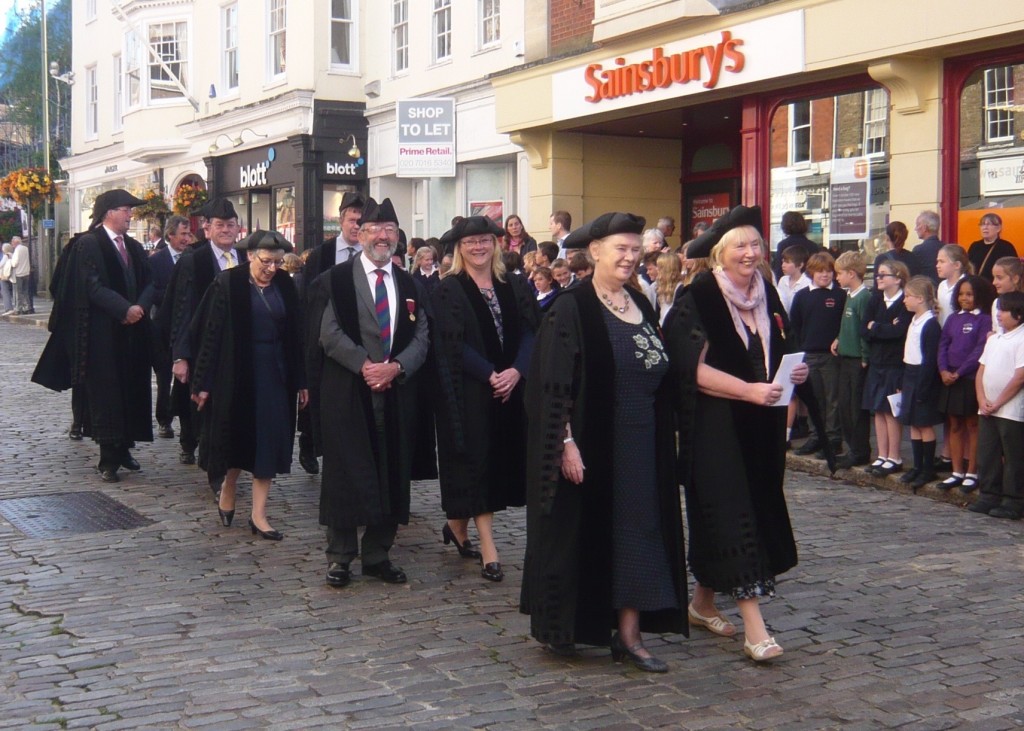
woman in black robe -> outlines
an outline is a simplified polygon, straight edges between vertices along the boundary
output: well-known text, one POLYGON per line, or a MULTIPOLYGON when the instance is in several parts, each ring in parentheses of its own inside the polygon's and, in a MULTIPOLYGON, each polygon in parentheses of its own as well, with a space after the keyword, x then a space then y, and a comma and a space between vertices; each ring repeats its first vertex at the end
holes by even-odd
POLYGON ((441 238, 442 245, 454 247, 452 269, 433 292, 432 303, 436 365, 439 378, 437 409, 439 472, 443 506, 448 520, 442 532, 445 543, 453 542, 464 558, 481 558, 483 578, 497 582, 504 579, 492 530, 494 512, 525 504, 525 414, 523 404, 523 376, 527 371, 539 316, 533 296, 518 277, 506 277, 498 240, 503 231, 488 217, 473 216, 462 220, 441 238), (468 542, 468 518, 473 517, 481 544, 479 552, 468 542))
POLYGON ((249 525, 251 532, 269 540, 281 540, 282 534, 271 527, 266 516, 266 502, 274 475, 290 472, 297 405, 305 409, 308 399, 302 355, 299 302, 296 288, 289 274, 281 268, 285 255, 293 246, 276 232, 256 231, 247 239, 249 266, 236 266, 219 274, 206 292, 192 325, 199 345, 192 385, 193 399, 200 411, 205 411, 205 422, 200 445, 200 467, 212 474, 226 474, 219 498, 218 512, 224 527, 231 526, 235 508, 236 483, 241 470, 252 472, 252 509, 249 525))
MULTIPOLYGON (((680 437, 680 478, 685 487, 690 537, 688 563, 697 583, 688 612, 690 623, 727 637, 737 631, 714 607, 714 592, 729 592, 736 601, 745 625, 745 653, 758 663, 782 655, 782 648, 769 636, 760 611, 759 597, 774 596, 776 576, 797 565, 797 552, 783 492, 786 408, 776 408, 783 386, 770 383, 787 349, 785 311, 774 289, 758 271, 763 255, 759 208, 739 207, 720 219, 688 247, 689 256, 711 256, 714 269, 695 279, 672 308, 665 322, 666 344, 677 385, 680 437)), ((804 383, 808 367, 801 363, 793 371, 792 382, 804 383)))
POLYGON ((646 297, 627 285, 640 258, 640 236, 645 220, 626 213, 607 213, 575 231, 563 242, 567 249, 587 246, 595 264, 594 275, 559 293, 541 324, 528 378, 527 411, 530 426, 527 455, 527 543, 520 611, 531 616, 531 634, 556 654, 574 655, 576 643, 611 646, 614 661, 628 658, 637 668, 652 672, 667 672, 667 664, 649 653, 642 644, 641 631, 686 633, 686 581, 679 491, 675 473, 675 437, 666 361, 657 316, 646 297))

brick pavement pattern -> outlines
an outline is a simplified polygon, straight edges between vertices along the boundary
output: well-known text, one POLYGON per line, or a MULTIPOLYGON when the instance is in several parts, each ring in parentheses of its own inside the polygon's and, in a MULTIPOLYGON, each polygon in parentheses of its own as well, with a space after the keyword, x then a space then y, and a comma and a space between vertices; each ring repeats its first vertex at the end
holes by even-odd
POLYGON ((96 446, 67 440, 70 395, 52 393, 27 382, 46 331, 0 322, 0 363, 4 372, 0 403, 0 499, 98 490, 155 522, 138 529, 31 539, 0 518, 0 728, 181 729, 389 729, 648 729, 1000 729, 1024 726, 1024 671, 1021 525, 972 514, 954 505, 793 473, 786 484, 802 559, 764 612, 787 654, 773 666, 755 666, 741 653, 741 642, 694 629, 692 637, 649 637, 647 646, 672 665, 668 675, 652 676, 611 662, 606 649, 593 648, 573 662, 548 654, 528 637, 528 620, 516 612, 525 534, 522 509, 499 515, 496 532, 508 578, 500 585, 483 581, 476 566, 440 543, 442 516, 436 482, 414 483, 412 524, 401 529, 392 558, 409 573, 410 583, 396 587, 359 576, 343 591, 324 586, 323 534, 317 524, 318 481, 299 470, 276 481, 268 506, 274 526, 286 534, 283 543, 253 540, 245 526, 249 495, 242 481, 235 528, 222 528, 201 474, 177 463, 176 440, 158 440, 135 451, 144 469, 108 486, 95 477, 96 446))

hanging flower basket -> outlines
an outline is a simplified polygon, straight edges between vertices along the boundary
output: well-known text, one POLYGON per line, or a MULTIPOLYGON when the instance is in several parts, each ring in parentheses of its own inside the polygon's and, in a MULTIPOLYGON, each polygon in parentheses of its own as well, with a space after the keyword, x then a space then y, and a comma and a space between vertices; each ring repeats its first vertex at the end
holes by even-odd
POLYGON ((174 196, 173 203, 174 212, 179 215, 187 216, 192 215, 208 201, 208 194, 205 189, 197 185, 186 183, 178 187, 174 196))
POLYGON ((158 220, 162 222, 171 212, 166 199, 160 191, 152 188, 141 197, 145 201, 142 205, 136 206, 133 210, 133 216, 140 219, 147 220, 158 220))
POLYGON ((22 207, 35 214, 39 214, 45 201, 49 200, 56 202, 60 200, 59 186, 54 182, 47 171, 42 168, 21 168, 10 172, 6 177, 0 179, 0 197, 9 198, 22 207))

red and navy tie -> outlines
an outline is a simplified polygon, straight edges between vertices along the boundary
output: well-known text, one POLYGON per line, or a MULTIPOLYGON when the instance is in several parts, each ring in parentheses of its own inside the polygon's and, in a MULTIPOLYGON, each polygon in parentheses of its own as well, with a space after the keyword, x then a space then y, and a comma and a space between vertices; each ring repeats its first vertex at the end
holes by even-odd
POLYGON ((375 288, 375 299, 376 313, 381 335, 381 339, 384 355, 384 360, 387 361, 390 356, 391 334, 389 305, 387 291, 384 281, 385 271, 378 269, 376 273, 377 277, 375 288))

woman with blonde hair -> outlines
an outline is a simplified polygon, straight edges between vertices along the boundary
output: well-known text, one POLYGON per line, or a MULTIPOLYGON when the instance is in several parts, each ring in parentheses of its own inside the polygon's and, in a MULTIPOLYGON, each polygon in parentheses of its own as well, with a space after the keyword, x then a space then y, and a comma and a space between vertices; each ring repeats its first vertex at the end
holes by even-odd
POLYGON ((659 312, 659 322, 663 324, 666 316, 675 300, 676 295, 682 286, 682 269, 680 259, 675 253, 666 252, 659 255, 657 260, 658 276, 655 282, 659 312))

